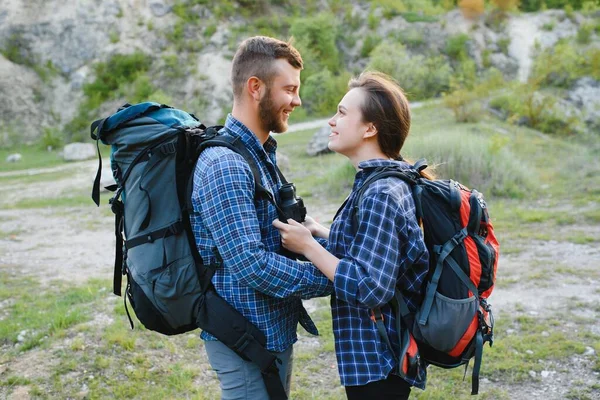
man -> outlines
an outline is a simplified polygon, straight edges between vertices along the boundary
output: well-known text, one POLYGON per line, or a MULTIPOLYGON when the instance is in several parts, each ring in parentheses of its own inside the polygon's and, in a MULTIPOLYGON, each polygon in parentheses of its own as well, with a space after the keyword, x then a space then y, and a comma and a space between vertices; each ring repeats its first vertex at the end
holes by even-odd
MULTIPOLYGON (((202 152, 195 169, 192 203, 194 208, 191 219, 198 248, 203 260, 211 264, 220 262, 213 279, 214 286, 219 294, 266 335, 268 348, 283 362, 278 365, 281 379, 289 396, 292 362, 293 344, 297 339, 296 330, 298 321, 311 333, 316 334, 316 329, 302 305, 301 300, 331 294, 332 287, 328 279, 310 264, 304 264, 278 254, 281 249, 279 232, 270 223, 278 217, 274 204, 256 198, 254 178, 249 164, 241 155, 224 147, 211 147, 202 152)), ((300 72, 303 67, 301 56, 291 44, 267 37, 253 37, 243 41, 234 57, 231 74, 234 96, 233 110, 228 116, 222 133, 239 138, 258 166, 261 184, 277 198, 281 181, 276 169, 276 141, 268 134, 272 132, 281 133, 287 131, 289 115, 301 102, 299 95, 300 72)), ((210 364, 217 373, 222 391, 222 399, 269 399, 259 367, 243 359, 209 334, 204 331, 201 336, 204 340, 210 364)))

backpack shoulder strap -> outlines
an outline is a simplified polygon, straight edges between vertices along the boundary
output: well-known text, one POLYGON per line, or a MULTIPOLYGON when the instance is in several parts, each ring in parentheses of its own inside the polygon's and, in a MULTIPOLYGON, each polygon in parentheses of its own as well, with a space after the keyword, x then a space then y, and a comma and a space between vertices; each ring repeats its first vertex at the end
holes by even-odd
MULTIPOLYGON (((255 194, 256 198, 265 198, 274 205, 281 220, 285 220, 285 213, 277 203, 272 193, 261 184, 261 177, 258 166, 249 151, 242 142, 239 137, 235 137, 227 135, 217 135, 201 143, 198 154, 206 148, 220 146, 225 147, 241 155, 247 162, 253 174, 255 183, 255 194)), ((278 173, 285 184, 287 182, 277 167, 278 173)))
POLYGON ((272 195, 261 183, 259 168, 249 151, 239 139, 239 137, 234 137, 227 135, 218 135, 201 143, 198 154, 207 148, 212 147, 225 147, 242 156, 249 166, 253 175, 255 181, 256 195, 264 196, 268 198, 272 198, 272 195))
POLYGON ((379 168, 370 176, 366 180, 358 190, 354 198, 351 213, 353 232, 357 231, 359 222, 358 213, 359 206, 367 190, 375 181, 389 177, 396 177, 401 179, 412 186, 417 182, 413 171, 409 170, 403 170, 395 168, 379 168))

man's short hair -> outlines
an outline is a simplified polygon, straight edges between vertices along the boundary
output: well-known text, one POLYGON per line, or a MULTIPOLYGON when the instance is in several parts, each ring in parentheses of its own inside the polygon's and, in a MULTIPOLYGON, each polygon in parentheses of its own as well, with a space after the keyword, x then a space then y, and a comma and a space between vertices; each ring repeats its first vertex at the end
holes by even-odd
POLYGON ((287 60, 289 64, 298 69, 303 69, 303 62, 300 54, 297 49, 292 46, 291 41, 286 42, 273 38, 262 36, 256 36, 244 40, 240 45, 234 57, 233 62, 231 75, 234 97, 237 98, 242 94, 244 85, 250 77, 255 76, 268 85, 271 83, 275 75, 275 71, 273 66, 273 62, 278 59, 283 59, 287 60))

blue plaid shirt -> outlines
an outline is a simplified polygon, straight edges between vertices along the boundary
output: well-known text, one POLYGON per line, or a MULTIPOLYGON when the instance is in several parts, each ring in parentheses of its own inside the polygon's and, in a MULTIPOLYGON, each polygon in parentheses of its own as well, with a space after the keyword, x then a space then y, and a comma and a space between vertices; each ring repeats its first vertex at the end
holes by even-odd
MULTIPOLYGON (((328 250, 340 259, 334 279, 334 295, 331 300, 336 352, 341 382, 343 386, 354 386, 385 379, 396 365, 392 353, 380 336, 375 324, 370 317, 370 308, 380 307, 384 316, 384 323, 396 355, 399 351, 396 328, 396 318, 387 302, 392 299, 396 287, 402 290, 409 310, 414 312, 421 299, 421 287, 428 270, 428 255, 422 232, 416 220, 415 209, 410 187, 398 178, 389 177, 378 180, 367 189, 359 206, 359 224, 355 235, 351 223, 351 209, 357 191, 376 167, 396 165, 406 168, 406 163, 388 160, 369 160, 360 163, 350 197, 331 226, 328 250)), ((417 379, 406 379, 411 385, 421 388, 425 386, 426 370, 423 365, 417 379)))
MULTIPOLYGON (((260 329, 267 337, 267 349, 279 352, 284 351, 297 340, 296 332, 298 321, 311 333, 318 334, 317 330, 303 306, 301 299, 329 295, 332 290, 331 282, 311 264, 294 261, 276 253, 280 250, 280 233, 271 223, 278 216, 275 207, 267 200, 255 200, 255 188, 254 179, 249 165, 242 156, 224 147, 212 147, 203 151, 198 160, 194 172, 192 197, 193 211, 190 218, 198 249, 204 262, 210 264, 216 263, 220 254, 222 265, 216 271, 212 281, 218 293, 260 329)), ((261 184, 277 197, 281 183, 275 168, 277 142, 271 137, 262 145, 255 135, 244 125, 229 114, 225 124, 224 133, 239 137, 252 155, 261 175, 261 184)), ((206 340, 217 340, 211 335, 203 331, 201 337, 206 340)))

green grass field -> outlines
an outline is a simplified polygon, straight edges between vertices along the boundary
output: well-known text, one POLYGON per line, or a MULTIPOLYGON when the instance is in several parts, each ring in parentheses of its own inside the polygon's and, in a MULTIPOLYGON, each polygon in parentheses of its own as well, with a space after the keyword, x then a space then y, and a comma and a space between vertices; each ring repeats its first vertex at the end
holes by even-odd
MULTIPOLYGON (((572 138, 561 139, 491 120, 470 124, 456 124, 447 110, 433 107, 416 110, 405 156, 415 159, 425 156, 437 167, 438 176, 448 178, 461 168, 461 182, 484 190, 501 247, 501 265, 498 271, 497 290, 517 296, 533 288, 552 290, 561 285, 587 284, 586 292, 565 298, 563 307, 535 310, 527 300, 496 311, 496 339, 493 347, 484 349, 481 399, 527 398, 527 392, 548 384, 554 376, 565 376, 570 386, 565 396, 570 399, 594 399, 600 396, 598 380, 600 344, 598 296, 600 291, 593 283, 600 281, 598 260, 583 259, 578 263, 545 255, 544 249, 562 247, 590 251, 600 243, 599 215, 600 176, 599 145, 572 138), (583 378, 596 376, 595 383, 583 378)), ((111 294, 111 275, 76 285, 64 279, 49 280, 33 274, 22 274, 18 265, 0 260, 0 398, 26 392, 28 398, 117 399, 216 399, 219 395, 218 383, 206 360, 197 332, 167 338, 146 330, 137 322, 131 331, 121 299, 111 294)), ((287 178, 294 182, 310 209, 340 203, 350 190, 354 172, 343 157, 333 154, 310 158, 304 150, 314 131, 278 135, 279 150, 291 159, 287 178)), ((344 399, 344 394, 337 377, 328 299, 314 300, 312 316, 322 335, 314 340, 299 327, 301 339, 296 348, 292 399, 344 399)), ((62 195, 23 199, 6 207, 0 217, 0 251, 11 248, 12 241, 28 241, 27 232, 13 226, 21 214, 43 209, 72 220, 92 207, 87 187, 74 189, 70 199, 62 195)), ((445 370, 431 367, 426 391, 414 390, 412 399, 470 399, 470 368, 463 382, 464 369, 445 370)), ((21 169, 63 165, 58 158, 37 148, 20 149, 27 159, 21 169)), ((20 178, 0 176, 0 184, 34 186, 48 180, 67 179, 71 171, 67 170, 20 178)), ((92 221, 82 222, 80 235, 110 226, 111 214, 102 212, 92 221)), ((2 171, 17 170, 17 165, 0 165, 2 171)), ((107 264, 112 263, 112 249, 107 250, 107 264)))

